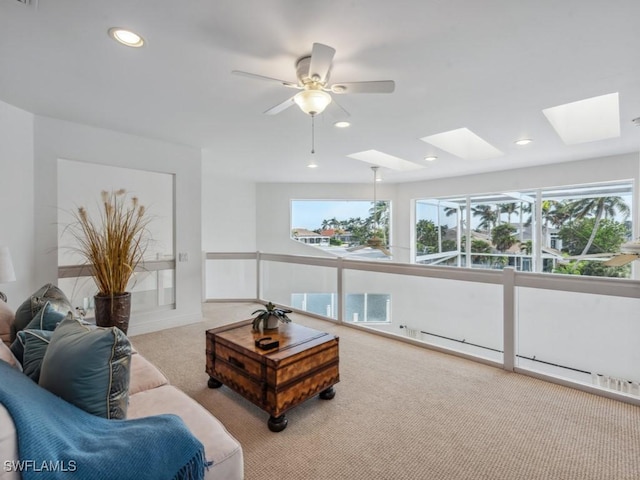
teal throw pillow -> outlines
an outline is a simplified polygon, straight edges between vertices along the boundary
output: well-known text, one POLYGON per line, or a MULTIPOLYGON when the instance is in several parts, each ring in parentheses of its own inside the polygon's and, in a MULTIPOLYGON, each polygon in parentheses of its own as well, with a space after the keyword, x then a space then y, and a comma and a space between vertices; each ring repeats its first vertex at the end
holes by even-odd
POLYGON ((54 331, 44 330, 24 330, 18 333, 18 339, 22 340, 24 347, 24 352, 22 364, 24 374, 28 376, 37 383, 40 375, 42 362, 54 331))
POLYGON ((20 363, 22 366, 24 363, 24 358, 27 340, 28 337, 35 335, 38 337, 48 339, 46 340, 47 346, 54 331, 37 330, 25 329, 17 333, 16 340, 11 344, 10 348, 15 357, 20 363))
POLYGON ((10 340, 14 342, 17 332, 26 328, 38 311, 48 302, 49 302, 54 309, 65 314, 69 311, 74 310, 65 294, 56 286, 50 283, 45 285, 35 292, 19 306, 15 313, 15 318, 11 327, 10 340))
POLYGON ((53 331, 58 325, 67 315, 68 312, 61 312, 48 300, 44 305, 35 315, 25 328, 26 329, 36 329, 53 331))
POLYGON ((51 303, 52 302, 46 302, 43 308, 41 308, 27 325, 25 328, 17 332, 16 337, 10 347, 15 357, 23 364, 24 346, 24 337, 20 337, 20 332, 28 329, 35 330, 46 330, 53 331, 61 321, 65 318, 66 314, 55 310, 51 303))
POLYGON ((68 315, 54 331, 42 362, 39 384, 48 390, 89 413, 109 419, 125 419, 127 411, 130 373, 131 345, 126 335, 116 327, 99 327, 84 324, 68 315))

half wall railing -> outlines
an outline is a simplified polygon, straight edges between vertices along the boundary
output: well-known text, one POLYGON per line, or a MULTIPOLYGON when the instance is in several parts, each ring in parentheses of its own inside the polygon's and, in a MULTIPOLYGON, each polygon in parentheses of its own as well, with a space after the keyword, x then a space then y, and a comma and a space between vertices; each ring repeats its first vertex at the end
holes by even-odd
POLYGON ((640 405, 640 302, 640 282, 635 280, 518 272, 511 268, 500 270, 474 269, 251 252, 204 253, 204 298, 208 301, 270 301, 326 320, 492 365, 634 404, 640 405))

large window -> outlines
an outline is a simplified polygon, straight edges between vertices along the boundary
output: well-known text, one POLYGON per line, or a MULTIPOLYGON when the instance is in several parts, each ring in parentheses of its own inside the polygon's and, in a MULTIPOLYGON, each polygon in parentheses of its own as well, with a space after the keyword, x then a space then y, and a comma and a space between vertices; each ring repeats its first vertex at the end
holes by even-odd
POLYGON ((519 270, 597 276, 630 277, 630 265, 611 267, 605 264, 633 234, 631 222, 633 202, 631 181, 607 184, 587 185, 442 199, 422 199, 416 201, 415 250, 415 263, 500 269, 510 265, 519 270))
POLYGON ((315 200, 292 200, 291 205, 291 238, 307 245, 320 248, 335 255, 352 258, 383 259, 389 258, 390 220, 390 201, 378 201, 374 203, 369 201, 315 200))

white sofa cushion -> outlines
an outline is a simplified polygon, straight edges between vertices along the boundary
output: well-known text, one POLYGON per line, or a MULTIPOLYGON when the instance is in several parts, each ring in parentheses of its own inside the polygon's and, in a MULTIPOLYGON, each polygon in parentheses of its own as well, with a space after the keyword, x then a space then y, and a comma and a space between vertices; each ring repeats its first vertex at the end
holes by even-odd
POLYGON ((152 364, 144 357, 136 352, 131 355, 130 376, 129 395, 132 395, 142 391, 152 389, 169 383, 165 376, 157 367, 152 364))
POLYGON ((206 480, 220 479, 231 480, 236 479, 240 480, 244 478, 244 466, 243 453, 240 445, 236 439, 230 435, 224 426, 202 406, 183 392, 172 385, 165 385, 152 389, 139 392, 129 397, 128 419, 131 419, 154 415, 170 413, 179 415, 191 431, 204 444, 206 460, 215 462, 204 475, 206 480))
POLYGON ((11 344, 11 325, 13 324, 15 316, 13 310, 2 300, 0 300, 0 340, 8 346, 11 344))
POLYGON ((15 368, 22 370, 20 363, 17 360, 12 352, 6 344, 0 341, 0 360, 4 361, 8 363, 15 368))

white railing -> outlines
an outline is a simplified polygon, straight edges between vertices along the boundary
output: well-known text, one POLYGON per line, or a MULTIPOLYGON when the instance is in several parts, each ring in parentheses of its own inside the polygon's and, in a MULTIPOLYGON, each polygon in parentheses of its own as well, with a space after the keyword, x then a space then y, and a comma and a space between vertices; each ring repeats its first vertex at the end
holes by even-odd
POLYGON ((640 335, 640 319, 636 319, 640 306, 640 282, 626 279, 589 277, 518 272, 510 267, 501 271, 315 257, 247 252, 239 253, 206 253, 204 257, 205 298, 209 301, 247 300, 270 301, 289 306, 292 293, 336 293, 335 318, 317 314, 321 318, 467 358, 624 401, 640 405, 640 370, 640 349, 636 346, 640 335), (346 296, 350 293, 391 293, 391 325, 367 325, 344 318, 346 296), (602 377, 615 378, 617 382, 601 382, 602 377), (630 388, 617 388, 626 383, 630 388))
MULTIPOLYGON (((175 265, 175 258, 165 260, 148 260, 141 263, 137 266, 129 286, 132 293, 132 311, 136 313, 143 313, 170 309, 175 307, 175 283, 174 279, 175 265)), ((97 291, 94 282, 93 283, 90 265, 69 265, 58 267, 58 286, 67 293, 69 299, 74 307, 83 309, 88 316, 92 316, 93 304, 93 297, 97 291)))

